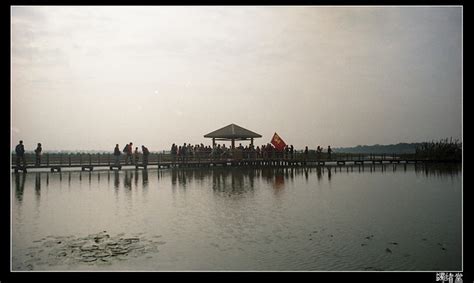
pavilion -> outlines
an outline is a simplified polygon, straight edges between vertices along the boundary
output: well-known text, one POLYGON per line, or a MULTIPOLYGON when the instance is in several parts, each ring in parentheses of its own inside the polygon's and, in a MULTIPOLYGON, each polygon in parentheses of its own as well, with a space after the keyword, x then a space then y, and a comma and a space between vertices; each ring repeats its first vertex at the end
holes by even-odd
POLYGON ((203 136, 206 138, 212 138, 213 148, 215 145, 217 140, 231 141, 231 148, 235 148, 235 140, 250 140, 250 144, 253 145, 254 138, 261 138, 261 135, 246 129, 234 124, 229 125, 224 127, 203 136))

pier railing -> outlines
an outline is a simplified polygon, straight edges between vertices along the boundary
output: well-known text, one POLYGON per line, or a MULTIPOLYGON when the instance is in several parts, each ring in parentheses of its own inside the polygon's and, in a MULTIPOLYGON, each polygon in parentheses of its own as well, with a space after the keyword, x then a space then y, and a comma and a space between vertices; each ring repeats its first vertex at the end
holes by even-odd
MULTIPOLYGON (((307 154, 301 151, 297 151, 292 154, 281 153, 277 152, 256 154, 256 152, 247 152, 237 150, 220 154, 204 152, 197 152, 184 156, 172 155, 169 151, 155 152, 149 154, 147 165, 194 163, 219 162, 262 161, 277 161, 321 163, 330 162, 336 162, 341 165, 347 162, 361 163, 366 162, 395 162, 404 161, 408 162, 427 161, 440 161, 425 157, 421 158, 415 154, 371 154, 325 153, 310 152, 307 154)), ((59 167, 110 166, 115 165, 115 156, 110 153, 46 153, 41 156, 41 160, 39 164, 36 163, 36 156, 32 153, 26 153, 25 158, 26 168, 59 167)), ((126 158, 123 153, 120 157, 119 165, 143 165, 143 155, 140 154, 136 163, 134 155, 126 164, 126 158)), ((17 166, 15 153, 12 156, 12 169, 17 166)))

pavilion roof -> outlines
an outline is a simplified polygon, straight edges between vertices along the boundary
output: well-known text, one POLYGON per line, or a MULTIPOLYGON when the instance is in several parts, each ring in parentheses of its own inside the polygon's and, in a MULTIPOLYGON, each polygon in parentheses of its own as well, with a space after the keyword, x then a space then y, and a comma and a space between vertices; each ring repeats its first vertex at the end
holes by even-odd
POLYGON ((230 124, 230 125, 224 127, 207 134, 203 137, 210 138, 217 138, 232 139, 253 138, 258 138, 262 137, 261 135, 234 124, 230 124))

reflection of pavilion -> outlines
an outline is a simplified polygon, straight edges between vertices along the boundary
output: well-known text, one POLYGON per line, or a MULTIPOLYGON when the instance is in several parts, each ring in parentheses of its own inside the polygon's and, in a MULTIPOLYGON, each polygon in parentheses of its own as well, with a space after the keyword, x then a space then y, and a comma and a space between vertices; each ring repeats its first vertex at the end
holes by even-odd
POLYGON ((261 138, 261 135, 246 129, 234 124, 231 124, 227 126, 207 134, 203 136, 207 138, 212 138, 213 146, 214 147, 216 143, 216 140, 231 141, 231 148, 235 148, 235 140, 244 141, 249 139, 252 146, 254 138, 261 138))

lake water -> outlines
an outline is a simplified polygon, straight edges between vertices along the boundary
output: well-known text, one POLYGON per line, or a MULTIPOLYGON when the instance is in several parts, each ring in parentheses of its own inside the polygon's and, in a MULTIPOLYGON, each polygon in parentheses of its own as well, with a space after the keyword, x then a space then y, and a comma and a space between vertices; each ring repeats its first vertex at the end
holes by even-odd
POLYGON ((381 270, 453 271, 462 270, 462 173, 460 165, 438 166, 405 165, 400 164, 312 168, 275 169, 243 168, 163 169, 82 172, 76 171, 56 173, 36 172, 12 174, 12 270, 168 271, 173 270, 230 270, 255 271, 294 270, 327 271, 352 270, 364 271, 381 270))

